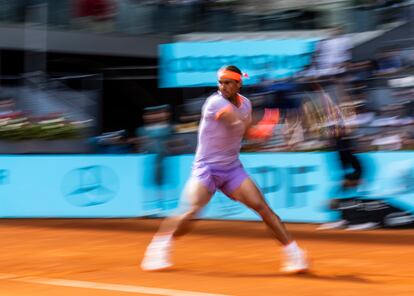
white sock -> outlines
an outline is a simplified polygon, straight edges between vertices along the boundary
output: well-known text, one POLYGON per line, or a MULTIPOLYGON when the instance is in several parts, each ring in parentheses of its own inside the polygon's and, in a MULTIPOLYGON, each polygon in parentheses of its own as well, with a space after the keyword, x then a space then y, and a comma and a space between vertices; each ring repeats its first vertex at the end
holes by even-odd
POLYGON ((172 234, 165 234, 163 235, 155 235, 152 241, 152 243, 155 243, 165 245, 170 244, 172 239, 172 234))
POLYGON ((284 246, 283 249, 285 253, 290 254, 291 254, 300 250, 299 246, 297 245, 296 241, 293 241, 287 245, 284 246))

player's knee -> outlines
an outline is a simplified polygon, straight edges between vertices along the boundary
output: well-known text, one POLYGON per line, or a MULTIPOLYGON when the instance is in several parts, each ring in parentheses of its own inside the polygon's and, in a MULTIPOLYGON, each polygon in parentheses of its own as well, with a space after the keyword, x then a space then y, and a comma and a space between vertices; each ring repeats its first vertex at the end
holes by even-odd
POLYGON ((249 207, 261 215, 266 214, 266 211, 268 211, 268 208, 264 202, 257 202, 255 203, 251 203, 249 207))
POLYGON ((201 209, 201 207, 195 206, 191 206, 185 213, 184 215, 185 219, 191 220, 189 219, 194 219, 200 211, 201 209))

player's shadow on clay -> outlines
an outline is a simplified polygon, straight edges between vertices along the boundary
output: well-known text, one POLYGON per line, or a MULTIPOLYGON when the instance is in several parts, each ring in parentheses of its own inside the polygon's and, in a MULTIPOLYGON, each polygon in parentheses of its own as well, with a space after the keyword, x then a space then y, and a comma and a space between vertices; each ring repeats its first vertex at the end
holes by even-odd
POLYGON ((327 275, 321 275, 311 271, 305 273, 288 275, 279 272, 265 273, 255 273, 251 272, 247 273, 235 272, 211 271, 199 270, 183 268, 176 267, 164 272, 172 272, 181 274, 185 274, 199 276, 204 276, 228 278, 284 278, 288 277, 309 280, 322 280, 336 282, 350 282, 355 283, 376 284, 376 282, 354 274, 327 275))
MULTIPOLYGON (((350 282, 357 283, 374 284, 378 283, 378 282, 353 274, 348 274, 332 275, 330 276, 317 274, 312 272, 307 273, 295 275, 289 275, 299 277, 303 279, 315 280, 321 280, 337 282, 350 282)), ((286 275, 280 275, 283 276, 288 276, 286 275)))

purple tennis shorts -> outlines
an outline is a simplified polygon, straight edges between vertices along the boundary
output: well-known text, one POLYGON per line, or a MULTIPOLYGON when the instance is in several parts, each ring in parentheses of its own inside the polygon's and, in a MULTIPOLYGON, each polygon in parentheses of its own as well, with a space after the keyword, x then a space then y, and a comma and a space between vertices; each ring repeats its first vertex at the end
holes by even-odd
POLYGON ((228 195, 235 191, 242 183, 245 179, 249 177, 245 171, 241 163, 238 162, 228 167, 213 167, 206 164, 198 163, 194 165, 192 172, 192 176, 201 182, 205 186, 206 186, 209 192, 215 193, 217 189, 221 190, 224 194, 228 195))

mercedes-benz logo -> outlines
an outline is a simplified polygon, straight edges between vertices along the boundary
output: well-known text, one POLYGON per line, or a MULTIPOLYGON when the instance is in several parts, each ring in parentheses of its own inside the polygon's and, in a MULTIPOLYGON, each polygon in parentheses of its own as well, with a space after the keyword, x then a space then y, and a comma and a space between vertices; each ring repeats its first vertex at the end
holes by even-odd
POLYGON ((119 179, 115 172, 111 168, 104 166, 96 165, 94 166, 90 166, 78 168, 68 172, 64 177, 62 183, 62 191, 64 196, 68 202, 76 206, 85 207, 103 204, 114 198, 118 191, 119 187, 119 179))

